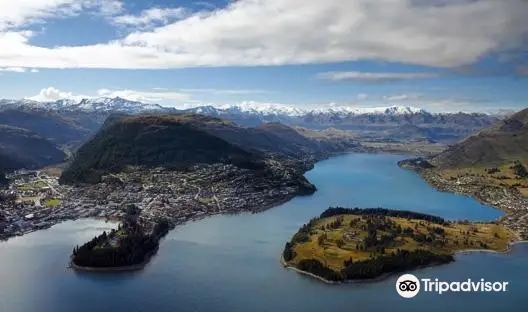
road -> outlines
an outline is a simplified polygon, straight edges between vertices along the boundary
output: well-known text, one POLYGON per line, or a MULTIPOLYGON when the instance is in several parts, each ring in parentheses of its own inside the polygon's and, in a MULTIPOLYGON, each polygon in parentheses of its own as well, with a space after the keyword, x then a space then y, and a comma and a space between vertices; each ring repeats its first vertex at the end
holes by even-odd
POLYGON ((218 212, 220 212, 222 210, 220 204, 220 203, 215 193, 214 188, 215 187, 211 186, 211 191, 213 195, 213 199, 214 199, 216 203, 218 208, 218 212))
POLYGON ((40 171, 37 171, 37 176, 38 181, 44 182, 52 191, 55 195, 58 195, 62 197, 62 193, 58 191, 50 184, 47 181, 40 178, 40 171))

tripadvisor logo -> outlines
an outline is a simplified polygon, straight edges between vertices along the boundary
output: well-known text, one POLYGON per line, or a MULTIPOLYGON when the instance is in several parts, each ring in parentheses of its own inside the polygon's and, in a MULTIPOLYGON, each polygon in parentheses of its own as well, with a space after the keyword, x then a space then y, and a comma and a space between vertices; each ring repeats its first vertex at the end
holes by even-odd
POLYGON ((414 275, 410 274, 405 274, 401 276, 400 277, 396 283, 396 289, 399 295, 405 298, 411 298, 417 295, 420 290, 420 283, 418 279, 414 275))
POLYGON ((396 289, 399 295, 405 298, 412 298, 418 294, 422 287, 424 292, 435 292, 439 294, 442 294, 446 292, 503 292, 507 291, 508 282, 495 282, 485 281, 483 278, 476 282, 469 279, 463 282, 449 282, 439 281, 437 278, 433 280, 428 278, 424 278, 420 280, 415 276, 411 274, 405 274, 400 276, 396 282, 396 289))

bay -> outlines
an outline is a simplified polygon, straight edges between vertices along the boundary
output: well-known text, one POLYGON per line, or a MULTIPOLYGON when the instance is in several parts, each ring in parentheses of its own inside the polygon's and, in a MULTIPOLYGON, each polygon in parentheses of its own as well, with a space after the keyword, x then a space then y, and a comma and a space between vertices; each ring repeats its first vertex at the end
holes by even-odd
POLYGON ((448 219, 493 220, 502 215, 500 211, 482 205, 468 197, 435 191, 414 173, 400 169, 396 164, 403 156, 380 154, 349 154, 319 162, 313 170, 306 173, 307 178, 319 188, 313 196, 296 198, 280 206, 258 214, 223 215, 189 223, 173 230, 162 242, 158 253, 142 272, 115 274, 77 273, 67 268, 68 257, 73 247, 116 225, 95 220, 82 220, 62 223, 47 230, 32 233, 0 244, 0 311, 20 312, 43 311, 47 312, 92 311, 425 311, 525 311, 528 300, 524 293, 528 286, 528 244, 515 245, 512 252, 505 254, 483 253, 458 254, 455 263, 411 272, 420 278, 436 278, 447 281, 465 281, 469 278, 474 280, 509 281, 508 291, 499 293, 448 293, 440 295, 422 292, 412 299, 402 299, 395 290, 396 275, 377 283, 328 285, 283 268, 278 261, 285 244, 301 225, 330 206, 359 207, 380 207, 418 211, 438 215, 448 219))

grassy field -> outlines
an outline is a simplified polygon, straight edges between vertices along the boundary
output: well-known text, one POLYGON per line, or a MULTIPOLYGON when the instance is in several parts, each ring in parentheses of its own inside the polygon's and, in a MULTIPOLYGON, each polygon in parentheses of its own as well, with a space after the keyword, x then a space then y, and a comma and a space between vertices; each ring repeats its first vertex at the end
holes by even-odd
POLYGON ((59 199, 53 198, 51 198, 44 201, 44 206, 49 207, 54 207, 60 205, 62 201, 59 199))
POLYGON ((38 199, 38 196, 33 196, 29 197, 30 196, 26 197, 20 197, 19 201, 20 200, 22 202, 30 202, 30 201, 32 202, 38 199))
MULTIPOLYGON (((513 234, 500 225, 492 224, 470 224, 454 223, 447 225, 441 225, 422 220, 409 219, 393 217, 382 217, 391 224, 393 229, 399 226, 403 229, 412 229, 415 234, 423 234, 431 236, 432 229, 442 228, 444 235, 434 235, 434 242, 418 242, 411 235, 399 234, 389 243, 383 245, 383 253, 374 247, 362 251, 361 246, 369 234, 366 229, 367 223, 366 218, 356 215, 341 215, 318 220, 310 230, 309 241, 294 244, 294 249, 296 256, 289 262, 295 265, 304 259, 317 259, 326 266, 338 272, 344 267, 344 261, 351 258, 355 261, 364 260, 384 254, 390 254, 398 249, 412 251, 418 249, 427 250, 439 254, 452 254, 457 251, 469 249, 487 249, 501 251, 506 250, 513 234), (334 224, 337 218, 342 218, 341 225, 337 228, 328 229, 329 225, 334 224)), ((392 229, 376 230, 378 239, 384 235, 391 235, 392 229)))
POLYGON ((22 185, 17 187, 17 189, 22 191, 33 190, 37 190, 41 188, 45 187, 48 185, 44 182, 42 181, 38 181, 31 184, 22 185))
POLYGON ((528 179, 524 178, 520 178, 514 174, 513 170, 510 168, 512 164, 506 164, 496 168, 500 171, 489 174, 488 171, 491 167, 488 168, 482 167, 447 169, 441 170, 440 175, 444 178, 450 180, 455 180, 467 177, 473 178, 478 180, 481 185, 490 185, 506 187, 514 186, 524 195, 528 198, 528 179))

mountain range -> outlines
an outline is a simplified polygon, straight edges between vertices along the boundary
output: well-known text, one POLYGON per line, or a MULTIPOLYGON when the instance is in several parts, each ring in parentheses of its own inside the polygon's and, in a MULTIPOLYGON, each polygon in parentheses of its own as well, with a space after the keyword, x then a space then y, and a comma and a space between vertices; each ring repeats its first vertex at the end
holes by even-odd
POLYGON ((301 108, 293 106, 247 102, 235 105, 213 106, 203 106, 186 109, 179 109, 118 98, 107 98, 85 99, 80 101, 66 100, 60 100, 53 102, 38 102, 30 100, 0 100, 0 110, 11 109, 20 109, 26 111, 45 111, 55 113, 76 121, 79 125, 93 133, 111 113, 139 114, 144 113, 193 113, 223 118, 244 126, 256 126, 269 122, 278 122, 283 124, 321 130, 332 127, 338 129, 356 132, 358 136, 367 139, 394 139, 399 140, 400 127, 405 127, 401 130, 407 132, 406 139, 445 141, 453 142, 486 127, 498 121, 501 117, 480 113, 432 113, 419 108, 400 106, 369 108, 330 105, 317 108, 301 108))

